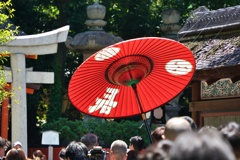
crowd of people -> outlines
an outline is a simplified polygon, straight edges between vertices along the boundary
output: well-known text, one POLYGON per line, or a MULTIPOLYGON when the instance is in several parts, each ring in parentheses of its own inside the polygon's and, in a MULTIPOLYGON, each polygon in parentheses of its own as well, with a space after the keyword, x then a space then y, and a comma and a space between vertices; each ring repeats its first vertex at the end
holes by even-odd
POLYGON ((211 126, 205 126, 198 129, 196 124, 191 117, 183 116, 185 117, 175 117, 168 120, 164 127, 159 127, 155 129, 152 133, 154 144, 147 147, 144 153, 138 156, 138 160, 202 160, 240 160, 240 124, 236 122, 230 122, 226 124, 217 127, 211 126))
MULTIPOLYGON (((168 120, 164 126, 160 126, 154 129, 151 133, 154 143, 152 144, 144 144, 144 139, 138 135, 134 135, 129 138, 129 145, 124 141, 119 139, 112 142, 109 152, 104 151, 99 145, 98 140, 98 136, 92 133, 83 135, 79 141, 73 141, 68 144, 67 147, 62 149, 59 153, 59 160, 106 160, 106 156, 110 160, 240 160, 240 124, 236 122, 230 122, 218 127, 206 126, 198 128, 196 124, 191 117, 186 116, 182 117, 174 117, 168 120)), ((11 149, 11 143, 7 140, 0 137, 0 159, 13 160, 30 160, 30 158, 26 158, 26 156, 22 149, 22 144, 19 142, 15 142, 11 149)), ((46 156, 39 150, 33 152, 32 160, 46 160, 46 156)))
MULTIPOLYGON (((217 128, 212 126, 206 126, 198 128, 196 124, 191 117, 185 116, 181 117, 176 117, 169 119, 165 125, 155 128, 151 133, 154 143, 146 146, 142 137, 136 135, 129 138, 129 145, 122 140, 115 140, 111 145, 109 155, 109 160, 240 160, 240 124, 235 122, 230 122, 217 128)), ((99 145, 97 135, 93 134, 85 134, 79 142, 71 142, 64 151, 65 151, 65 160, 89 159, 89 152, 99 145)), ((92 159, 104 159, 105 157, 95 158, 92 159)))
POLYGON ((26 156, 23 150, 22 151, 22 146, 21 142, 17 141, 13 143, 13 146, 11 146, 11 142, 4 138, 0 137, 0 160, 46 160, 46 156, 43 154, 41 150, 35 150, 33 153, 32 158, 28 158, 27 155, 26 156))

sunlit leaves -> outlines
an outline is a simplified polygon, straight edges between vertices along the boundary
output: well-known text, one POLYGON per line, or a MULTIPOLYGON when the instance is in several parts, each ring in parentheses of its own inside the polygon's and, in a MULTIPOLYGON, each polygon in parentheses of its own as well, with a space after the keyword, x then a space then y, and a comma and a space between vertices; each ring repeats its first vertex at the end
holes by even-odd
POLYGON ((11 94, 10 92, 6 91, 7 83, 5 79, 6 78, 5 73, 4 69, 3 71, 1 66, 0 68, 0 102, 1 102, 5 99, 9 97, 11 94))
POLYGON ((33 6, 35 7, 33 9, 37 12, 47 15, 48 17, 53 19, 57 19, 59 15, 59 10, 56 6, 50 5, 47 6, 41 5, 37 6, 33 6))
POLYGON ((1 24, 0 33, 0 45, 1 45, 11 40, 15 33, 16 35, 17 31, 18 30, 12 30, 11 28, 11 24, 9 23, 7 23, 9 18, 13 17, 13 13, 15 10, 11 8, 12 5, 10 0, 6 1, 8 2, 0 2, 0 26, 1 24))
MULTIPOLYGON (((0 31, 0 45, 2 45, 6 43, 11 40, 12 40, 13 36, 17 33, 17 29, 13 30, 11 29, 11 25, 8 23, 7 23, 9 18, 13 17, 13 12, 15 11, 12 7, 11 1, 9 0, 5 1, 7 2, 0 2, 0 22, 1 26, 0 31)), ((9 87, 6 81, 6 77, 5 72, 1 66, 0 69, 0 102, 1 102, 7 98, 12 96, 12 93, 9 91, 8 90, 9 87)), ((7 52, 2 52, 0 55, 0 60, 2 64, 3 64, 6 59, 6 57, 9 53, 6 51, 7 52)))

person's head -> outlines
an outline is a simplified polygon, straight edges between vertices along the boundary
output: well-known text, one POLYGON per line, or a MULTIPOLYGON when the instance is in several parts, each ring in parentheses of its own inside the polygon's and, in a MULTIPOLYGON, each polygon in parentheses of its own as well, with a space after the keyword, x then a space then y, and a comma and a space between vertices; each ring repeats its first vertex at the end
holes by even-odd
POLYGON ((84 143, 80 142, 72 141, 66 148, 66 153, 65 155, 67 160, 88 160, 88 150, 84 143))
POLYGON ((6 160, 26 160, 26 157, 24 152, 21 148, 15 149, 17 148, 11 148, 13 149, 9 150, 6 156, 6 160))
POLYGON ((116 141, 112 142, 110 149, 110 159, 113 160, 125 160, 127 157, 127 145, 124 141, 120 140, 114 140, 116 141))
POLYGON ((151 132, 151 135, 155 144, 156 144, 160 141, 163 140, 163 136, 165 128, 164 126, 160 126, 162 127, 157 127, 156 129, 151 132))
POLYGON ((164 154, 164 158, 165 156, 166 158, 169 153, 171 149, 174 144, 174 142, 170 140, 165 139, 165 140, 160 141, 157 145, 156 148, 157 150, 161 150, 164 154))
POLYGON ((167 140, 162 140, 156 145, 157 144, 153 144, 147 147, 144 153, 139 155, 138 158, 138 160, 156 160, 154 159, 160 160, 164 160, 168 157, 170 150, 174 144, 173 141, 167 140))
POLYGON ((8 143, 9 141, 1 137, 0 138, 0 158, 4 156, 5 155, 5 151, 6 151, 8 147, 8 143))
POLYGON ((169 119, 166 124, 165 126, 164 137, 166 139, 172 140, 173 141, 175 140, 177 136, 184 132, 187 132, 192 131, 191 127, 188 121, 183 118, 178 117, 174 117, 170 119, 169 119))
POLYGON ((180 118, 183 118, 188 121, 193 131, 197 131, 197 126, 195 122, 191 117, 187 116, 183 116, 180 118))
POLYGON ((43 154, 41 150, 35 150, 33 153, 33 159, 36 160, 45 160, 46 158, 44 154, 43 154))
POLYGON ((81 137, 80 141, 86 145, 88 149, 89 150, 93 149, 94 146, 98 146, 99 144, 98 143, 98 139, 97 135, 90 133, 88 134, 86 134, 82 137, 81 137))
POLYGON ((170 149, 169 158, 171 160, 235 160, 235 158, 230 145, 220 134, 218 131, 210 130, 212 131, 200 132, 202 133, 187 132, 183 133, 177 137, 171 150, 170 149))
POLYGON ((237 159, 240 159, 240 124, 235 122, 230 122, 224 125, 219 126, 219 128, 218 128, 220 132, 224 137, 225 138, 228 140, 233 149, 235 155, 237 159))
POLYGON ((13 148, 18 149, 18 148, 22 148, 22 143, 20 141, 16 141, 15 143, 14 141, 13 148))
POLYGON ((60 150, 59 155, 59 160, 66 160, 66 149, 64 148, 60 150))
POLYGON ((144 145, 144 139, 143 141, 142 137, 138 136, 133 136, 135 137, 131 137, 129 141, 130 141, 130 147, 129 145, 131 151, 132 150, 136 150, 134 151, 139 152, 143 149, 144 145))
POLYGON ((216 127, 207 125, 202 127, 198 130, 198 133, 204 132, 203 133, 207 131, 212 131, 210 130, 217 131, 218 129, 216 127))

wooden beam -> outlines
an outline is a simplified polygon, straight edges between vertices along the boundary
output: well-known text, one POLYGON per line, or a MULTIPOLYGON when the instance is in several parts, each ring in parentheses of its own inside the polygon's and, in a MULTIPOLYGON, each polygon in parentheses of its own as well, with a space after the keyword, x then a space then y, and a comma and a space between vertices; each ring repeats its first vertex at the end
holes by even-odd
POLYGON ((192 112, 191 113, 191 118, 193 119, 199 129, 200 124, 198 116, 198 112, 194 111, 192 112))
POLYGON ((28 88, 34 89, 35 90, 39 90, 41 86, 41 84, 27 83, 26 86, 28 88))
MULTIPOLYGON (((37 59, 38 57, 38 55, 25 55, 26 58, 33 59, 37 59)), ((10 54, 0 54, 0 57, 10 57, 10 54)))
POLYGON ((234 83, 240 80, 240 76, 235 76, 231 77, 232 84, 233 83, 234 83))
POLYGON ((239 107, 240 102, 240 98, 235 98, 237 99, 228 99, 212 100, 204 101, 190 102, 189 107, 189 109, 191 112, 196 111, 208 111, 225 110, 240 110, 240 105, 239 107))
MULTIPOLYGON (((30 88, 26 88, 26 93, 29 94, 33 94, 34 93, 34 89, 30 88)), ((12 86, 10 85, 12 84, 9 84, 5 87, 10 90, 12 86)))
POLYGON ((210 79, 206 80, 207 85, 210 85, 214 83, 219 80, 221 79, 217 78, 215 79, 210 79))
MULTIPOLYGON (((200 81, 196 81, 194 82, 193 82, 191 86, 192 88, 192 100, 193 102, 198 101, 201 99, 201 93, 200 95, 201 91, 201 83, 200 81)), ((192 118, 196 124, 198 127, 199 125, 198 113, 196 111, 190 111, 190 107, 189 106, 189 111, 191 112, 192 118)))
POLYGON ((240 65, 234 65, 236 66, 231 66, 215 68, 202 69, 198 69, 196 70, 194 75, 192 79, 192 81, 208 81, 212 79, 218 79, 227 78, 236 77, 240 77, 240 71, 239 73, 240 67, 240 65))
POLYGON ((201 93, 200 95, 201 91, 201 82, 199 81, 195 81, 195 82, 191 84, 192 90, 192 101, 194 102, 195 101, 199 101, 201 98, 201 93))
POLYGON ((25 55, 26 58, 33 59, 37 59, 38 57, 38 55, 25 55))
POLYGON ((34 94, 34 89, 28 88, 26 88, 26 93, 29 94, 34 94))

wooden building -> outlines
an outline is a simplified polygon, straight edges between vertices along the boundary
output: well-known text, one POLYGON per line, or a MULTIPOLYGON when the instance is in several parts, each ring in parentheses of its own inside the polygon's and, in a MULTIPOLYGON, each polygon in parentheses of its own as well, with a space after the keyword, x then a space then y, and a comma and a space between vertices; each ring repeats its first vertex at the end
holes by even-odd
POLYGON ((206 125, 216 126, 217 127, 222 124, 232 121, 240 122, 240 5, 216 10, 210 10, 203 6, 196 9, 188 19, 183 27, 178 33, 178 37, 179 41, 188 47, 194 54, 196 61, 196 70, 191 82, 192 92, 192 100, 189 106, 189 109, 192 114, 192 117, 200 127, 206 125))

